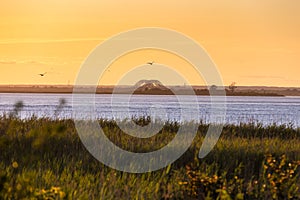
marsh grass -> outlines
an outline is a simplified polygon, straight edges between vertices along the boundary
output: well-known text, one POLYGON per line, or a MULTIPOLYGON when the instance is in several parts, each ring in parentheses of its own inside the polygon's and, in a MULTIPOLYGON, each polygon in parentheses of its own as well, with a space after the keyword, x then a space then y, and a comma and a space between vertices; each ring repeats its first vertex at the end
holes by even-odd
MULTIPOLYGON (((299 170, 300 162, 300 131, 288 125, 279 125, 264 126, 256 124, 225 125, 221 137, 213 150, 203 159, 198 159, 197 156, 202 142, 208 128, 207 124, 200 123, 196 137, 190 148, 176 162, 161 170, 142 174, 133 174, 118 171, 105 166, 92 157, 82 144, 75 130, 74 122, 69 119, 32 118, 22 119, 12 116, 1 116, 0 124, 0 199, 206 199, 299 199, 300 188, 299 170)), ((138 139, 122 132, 115 121, 100 119, 99 123, 109 139, 119 146, 129 151, 140 152, 148 152, 161 148, 172 140, 180 126, 184 125, 188 127, 193 124, 182 124, 174 122, 165 122, 161 131, 156 135, 147 139, 138 139)), ((149 123, 147 119, 135 119, 138 124, 149 123)), ((124 121, 118 123, 128 123, 124 121)))

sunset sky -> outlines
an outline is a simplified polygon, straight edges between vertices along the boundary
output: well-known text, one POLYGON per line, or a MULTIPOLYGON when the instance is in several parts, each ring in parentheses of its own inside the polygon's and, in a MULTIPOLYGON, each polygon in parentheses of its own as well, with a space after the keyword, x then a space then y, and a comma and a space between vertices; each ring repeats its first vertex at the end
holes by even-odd
MULTIPOLYGON (((9 0, 0 2, 0 84, 73 84, 82 63, 92 50, 103 41, 121 32, 142 27, 159 27, 175 30, 192 38, 200 44, 206 50, 218 67, 226 86, 234 81, 239 85, 291 86, 300 88, 300 1, 294 0, 265 0, 261 1, 253 0, 202 1, 196 0, 179 1, 169 0, 160 1, 156 0, 147 1, 129 0, 125 1, 93 0, 28 0, 24 1, 16 0, 9 0), (43 78, 37 74, 44 72, 48 72, 43 78)), ((105 74, 100 84, 115 84, 122 75, 134 67, 153 60, 171 67, 188 78, 189 84, 200 85, 204 84, 195 74, 192 67, 183 60, 169 53, 156 50, 144 50, 123 56, 112 65, 110 73, 105 74)), ((168 76, 166 71, 165 82, 169 84, 184 84, 185 82, 168 76)))

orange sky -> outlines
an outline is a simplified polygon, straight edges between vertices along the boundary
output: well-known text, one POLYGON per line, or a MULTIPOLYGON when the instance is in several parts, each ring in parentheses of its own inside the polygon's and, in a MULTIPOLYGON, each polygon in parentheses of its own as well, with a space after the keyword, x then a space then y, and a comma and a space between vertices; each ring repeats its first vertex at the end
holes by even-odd
MULTIPOLYGON (((205 48, 218 67, 226 86, 234 81, 239 85, 291 86, 300 87, 300 1, 292 0, 269 0, 259 1, 251 0, 203 1, 195 0, 179 1, 163 0, 142 1, 76 0, 28 0, 24 1, 16 0, 0 1, 0 84, 72 84, 75 79, 81 64, 91 51, 102 41, 120 32, 142 27, 160 27, 176 30, 194 39, 205 48), (46 76, 40 77, 36 74, 46 72, 46 76)), ((158 61, 175 69, 188 78, 188 82, 192 84, 203 84, 202 80, 194 76, 192 67, 177 57, 164 52, 156 51, 139 51, 120 58, 112 67, 113 71, 103 77, 102 84, 113 84, 120 79, 121 75, 131 68, 150 60, 158 61)), ((165 82, 172 84, 183 84, 182 80, 172 79, 166 75, 165 82)))

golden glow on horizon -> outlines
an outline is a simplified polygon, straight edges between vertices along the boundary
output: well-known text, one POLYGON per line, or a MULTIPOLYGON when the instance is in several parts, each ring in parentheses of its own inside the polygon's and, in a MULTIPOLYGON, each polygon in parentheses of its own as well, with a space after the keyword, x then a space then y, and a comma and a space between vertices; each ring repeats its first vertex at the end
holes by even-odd
MULTIPOLYGON (((217 0, 213 2, 195 0, 176 2, 169 0, 161 1, 155 0, 146 2, 137 0, 114 2, 106 0, 89 0, 85 1, 57 0, 30 0, 24 1, 13 0, 1 2, 0 23, 0 84, 72 84, 75 79, 81 64, 91 51, 103 40, 122 31, 142 27, 159 27, 172 29, 180 32, 194 39, 205 48, 217 65, 226 85, 234 81, 241 85, 293 86, 300 87, 300 12, 300 1, 288 0, 266 0, 262 2, 250 0, 237 1, 232 0, 225 1, 217 0), (48 71, 47 75, 43 77, 36 75, 48 71)), ((204 84, 194 77, 192 70, 177 64, 176 58, 164 53, 139 52, 118 60, 119 65, 111 75, 104 77, 103 84, 113 84, 121 73, 129 69, 119 62, 123 61, 128 65, 141 64, 145 61, 154 60, 156 56, 162 64, 166 64, 187 75, 192 84, 204 84)), ((170 85, 175 83, 169 80, 170 85)))

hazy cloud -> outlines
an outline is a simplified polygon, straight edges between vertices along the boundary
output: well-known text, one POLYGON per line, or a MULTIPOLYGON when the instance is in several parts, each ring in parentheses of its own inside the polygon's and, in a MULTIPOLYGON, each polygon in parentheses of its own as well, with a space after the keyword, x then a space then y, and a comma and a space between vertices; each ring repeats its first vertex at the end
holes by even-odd
POLYGON ((240 77, 244 78, 259 79, 285 79, 285 77, 281 76, 275 76, 261 75, 245 75, 240 77))
POLYGON ((46 65, 50 63, 48 63, 39 61, 31 60, 25 60, 27 61, 22 61, 19 63, 28 64, 39 64, 46 65))
POLYGON ((0 64, 8 65, 13 64, 17 64, 17 62, 15 61, 1 60, 0 59, 0 64))
POLYGON ((21 44, 26 43, 30 44, 41 43, 57 43, 72 42, 76 42, 93 41, 102 41, 106 39, 104 38, 72 38, 68 39, 40 39, 42 40, 34 39, 16 39, 0 40, 0 44, 21 44))
POLYGON ((23 64, 37 64, 46 65, 50 63, 48 63, 34 60, 25 60, 21 61, 11 60, 0 60, 0 64, 7 65, 23 64))

